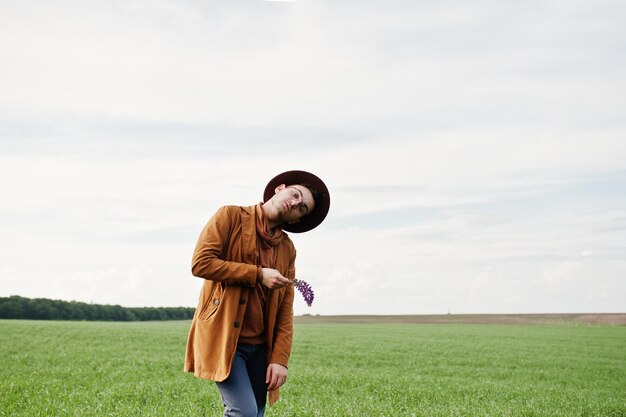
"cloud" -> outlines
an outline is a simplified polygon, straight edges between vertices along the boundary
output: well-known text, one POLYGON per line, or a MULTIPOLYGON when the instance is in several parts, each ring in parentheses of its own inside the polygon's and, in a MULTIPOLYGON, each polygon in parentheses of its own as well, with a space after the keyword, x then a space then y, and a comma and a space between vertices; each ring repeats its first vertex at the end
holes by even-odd
POLYGON ((40 5, 36 14, 25 4, 9 5, 3 24, 5 35, 20 42, 3 44, 3 54, 10 58, 2 71, 6 99, 3 114, 18 117, 26 111, 32 116, 54 118, 66 114, 188 123, 201 121, 238 126, 318 126, 366 131, 446 125, 449 120, 465 125, 538 123, 572 125, 594 118, 622 118, 617 108, 625 84, 619 70, 624 63, 603 52, 619 47, 606 32, 623 31, 605 7, 579 5, 581 11, 565 13, 560 7, 546 7, 539 3, 511 8, 488 2, 480 6, 397 4, 390 6, 302 2, 278 8, 267 2, 246 3, 246 7, 165 1, 154 3, 95 3, 73 2, 63 7, 57 4, 40 5), (599 51, 588 39, 595 39, 606 48, 599 51))
POLYGON ((284 169, 306 169, 324 177, 333 195, 328 220, 311 234, 296 237, 299 273, 312 284, 318 296, 311 310, 296 304, 296 312, 322 313, 501 312, 620 310, 624 264, 619 262, 626 239, 624 173, 626 156, 624 108, 626 81, 622 48, 624 11, 611 2, 497 3, 329 2, 325 1, 218 3, 161 0, 154 2, 16 2, 0 6, 0 53, 5 59, 0 71, 0 177, 3 203, 0 209, 3 290, 29 296, 54 296, 85 301, 157 305, 194 305, 199 280, 189 276, 188 263, 198 233, 211 214, 222 204, 254 204, 260 200, 265 181, 284 169))

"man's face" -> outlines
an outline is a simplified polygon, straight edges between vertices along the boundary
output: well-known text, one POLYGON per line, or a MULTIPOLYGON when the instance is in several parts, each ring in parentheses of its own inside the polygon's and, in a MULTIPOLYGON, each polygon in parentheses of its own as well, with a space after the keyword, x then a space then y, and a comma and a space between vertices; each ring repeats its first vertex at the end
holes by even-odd
POLYGON ((312 195, 309 189, 301 185, 294 185, 286 186, 282 184, 275 189, 275 194, 272 199, 283 222, 292 223, 296 223, 303 217, 311 213, 315 207, 315 203, 312 195))

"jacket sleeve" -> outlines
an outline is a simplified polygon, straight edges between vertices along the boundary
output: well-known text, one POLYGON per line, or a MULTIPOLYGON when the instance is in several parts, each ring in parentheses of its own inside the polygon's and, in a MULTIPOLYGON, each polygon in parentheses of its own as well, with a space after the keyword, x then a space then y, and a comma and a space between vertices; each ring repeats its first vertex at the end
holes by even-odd
POLYGON ((211 218, 199 236, 192 259, 192 274, 197 277, 229 284, 254 286, 257 279, 257 266, 239 262, 227 261, 228 246, 234 223, 234 219, 239 215, 238 211, 232 213, 239 208, 226 206, 219 209, 211 218))
MULTIPOLYGON (((285 290, 285 294, 278 309, 276 320, 275 328, 274 345, 270 359, 270 363, 277 363, 287 367, 291 351, 293 339, 293 312, 294 290, 293 285, 288 285, 285 290)), ((296 252, 293 248, 293 253, 289 264, 289 268, 286 277, 292 280, 295 278, 295 262, 296 252)))

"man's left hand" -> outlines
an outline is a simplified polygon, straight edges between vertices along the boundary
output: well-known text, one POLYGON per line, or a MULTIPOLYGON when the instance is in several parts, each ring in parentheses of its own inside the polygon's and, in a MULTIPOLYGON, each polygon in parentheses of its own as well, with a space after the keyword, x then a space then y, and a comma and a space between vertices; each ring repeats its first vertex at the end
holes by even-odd
POLYGON ((266 378, 266 382, 269 391, 275 390, 281 387, 285 382, 287 378, 287 368, 284 366, 276 363, 272 363, 267 367, 266 378))

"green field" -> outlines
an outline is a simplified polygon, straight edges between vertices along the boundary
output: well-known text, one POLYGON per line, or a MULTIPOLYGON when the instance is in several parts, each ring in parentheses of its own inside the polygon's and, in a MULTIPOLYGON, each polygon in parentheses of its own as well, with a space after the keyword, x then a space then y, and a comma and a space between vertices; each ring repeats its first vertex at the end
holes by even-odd
MULTIPOLYGON (((406 416, 586 416, 609 417, 626 416, 626 326, 419 324, 324 324, 296 324, 296 335, 288 379, 281 401, 267 411, 266 416, 353 416, 357 417, 406 416)), ((144 322, 122 323, 20 321, 0 320, 0 416, 221 416, 222 408, 215 385, 181 372, 188 322, 144 322)))

